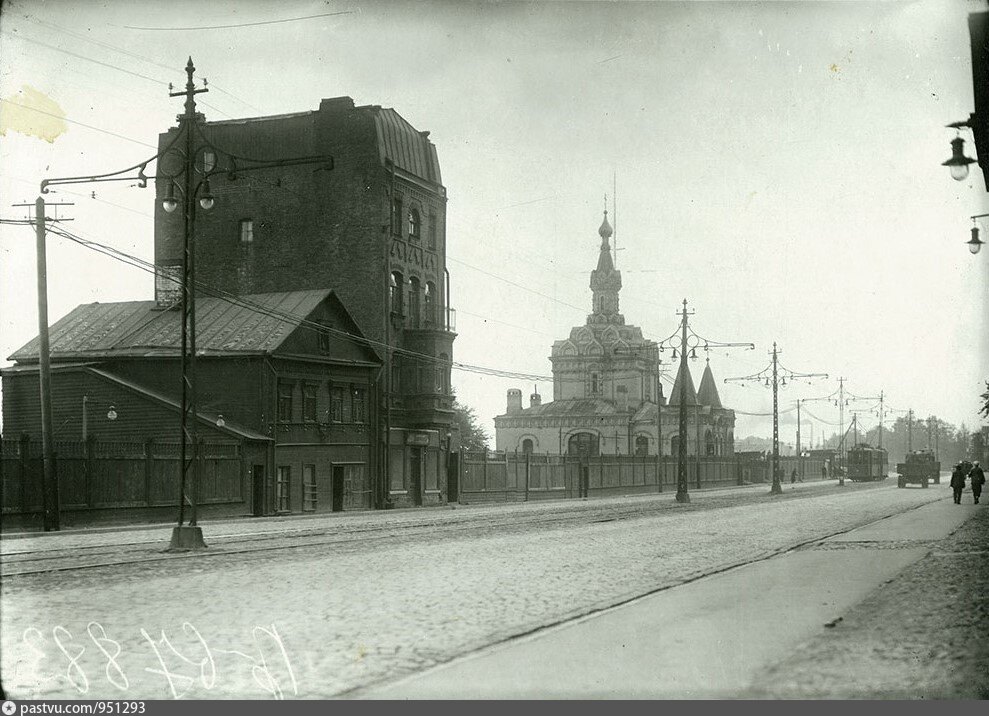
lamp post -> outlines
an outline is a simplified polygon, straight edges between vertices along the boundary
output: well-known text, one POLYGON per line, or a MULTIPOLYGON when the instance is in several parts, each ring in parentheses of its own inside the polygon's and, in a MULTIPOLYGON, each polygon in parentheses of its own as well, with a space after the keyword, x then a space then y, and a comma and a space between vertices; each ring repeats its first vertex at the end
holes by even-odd
POLYGON ((196 373, 195 248, 195 217, 198 209, 209 211, 215 203, 209 179, 223 177, 234 182, 241 173, 289 166, 318 164, 325 169, 332 169, 334 159, 326 154, 278 159, 260 159, 241 156, 215 146, 204 133, 205 117, 196 110, 195 95, 208 92, 207 81, 197 90, 194 79, 195 67, 190 56, 186 66, 187 81, 184 90, 168 94, 172 97, 185 97, 184 112, 177 116, 178 131, 157 154, 137 164, 115 172, 86 176, 52 178, 41 181, 41 193, 48 193, 51 187, 60 185, 120 181, 136 181, 138 187, 145 188, 149 179, 165 183, 163 210, 170 215, 183 206, 183 229, 181 277, 177 279, 159 269, 155 272, 178 282, 181 290, 181 406, 180 429, 180 482, 177 526, 173 530, 169 549, 197 549, 206 547, 197 520, 197 510, 200 466, 199 462, 198 409, 196 373), (185 501, 190 501, 189 524, 185 525, 185 501), (146 172, 151 163, 156 163, 156 174, 149 177, 146 172), (190 496, 186 495, 187 473, 191 474, 190 496))

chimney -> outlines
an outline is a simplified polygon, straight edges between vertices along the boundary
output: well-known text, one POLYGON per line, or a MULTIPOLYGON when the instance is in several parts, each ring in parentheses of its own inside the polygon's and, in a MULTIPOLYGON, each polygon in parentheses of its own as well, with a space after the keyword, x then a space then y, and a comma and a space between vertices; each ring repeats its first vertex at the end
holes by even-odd
POLYGON ((322 99, 320 105, 319 110, 320 112, 333 111, 337 111, 354 109, 354 100, 348 96, 341 96, 343 97, 327 98, 322 99))
POLYGON ((522 393, 520 389, 509 389, 507 392, 507 414, 511 415, 522 412, 522 393))
POLYGON ((535 407, 541 405, 541 397, 537 390, 536 386, 534 386, 533 392, 530 396, 530 407, 535 407))

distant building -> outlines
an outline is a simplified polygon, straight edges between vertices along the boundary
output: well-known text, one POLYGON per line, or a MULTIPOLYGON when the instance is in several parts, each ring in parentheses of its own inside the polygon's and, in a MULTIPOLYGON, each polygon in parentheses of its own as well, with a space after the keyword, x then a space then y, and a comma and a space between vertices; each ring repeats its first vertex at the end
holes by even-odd
MULTIPOLYGON (((450 278, 446 263, 446 190, 442 183, 436 149, 426 132, 415 129, 393 109, 367 105, 357 107, 349 96, 322 100, 318 110, 253 118, 201 122, 199 136, 239 159, 283 160, 314 155, 332 155, 333 166, 301 164, 248 172, 222 172, 211 175, 211 191, 216 200, 211 210, 196 212, 196 282, 209 288, 237 295, 332 288, 366 337, 378 343, 385 365, 373 399, 378 406, 375 430, 381 440, 390 435, 388 457, 382 449, 375 471, 378 506, 444 503, 447 483, 438 488, 428 476, 439 470, 445 474, 449 450, 457 444, 450 379, 455 333, 454 311, 450 307, 450 278)), ((167 181, 158 181, 155 214, 155 263, 163 273, 181 272, 183 231, 182 212, 166 213, 161 204, 169 190, 167 181)), ((197 147, 197 164, 205 169, 229 166, 230 158, 197 147)), ((156 284, 156 300, 163 306, 176 301, 176 285, 165 277, 156 284)), ((160 135, 159 148, 164 150, 174 138, 177 128, 160 135)))
POLYGON ((698 393, 688 369, 676 378, 668 405, 659 380, 659 356, 657 344, 644 338, 640 327, 628 325, 619 310, 619 294, 622 286, 621 273, 615 269, 609 240, 613 233, 606 214, 599 230, 601 245, 597 266, 591 273, 592 310, 585 325, 572 328, 569 338, 555 342, 552 348, 553 402, 542 403, 539 393, 532 393, 528 408, 522 406, 522 390, 508 390, 506 413, 495 418, 497 450, 559 454, 619 454, 656 455, 660 438, 664 455, 677 454, 679 439, 678 404, 682 386, 688 416, 687 451, 690 455, 724 456, 733 454, 734 412, 722 406, 710 365, 706 365, 698 393), (661 431, 657 429, 657 414, 660 418, 661 431))

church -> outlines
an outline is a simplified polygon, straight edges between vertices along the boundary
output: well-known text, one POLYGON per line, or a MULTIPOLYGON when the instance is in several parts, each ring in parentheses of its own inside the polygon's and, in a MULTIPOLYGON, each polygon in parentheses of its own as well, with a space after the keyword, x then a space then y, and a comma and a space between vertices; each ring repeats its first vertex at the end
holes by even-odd
POLYGON ((733 454, 735 413, 722 405, 709 362, 696 389, 688 366, 677 374, 668 403, 663 393, 658 344, 645 338, 640 327, 627 324, 618 307, 622 278, 614 263, 610 242, 613 232, 605 210, 599 233, 601 244, 597 266, 591 273, 592 311, 584 325, 572 328, 568 339, 554 342, 550 357, 553 375, 553 400, 544 404, 538 392, 532 392, 528 408, 523 406, 521 389, 508 389, 506 413, 495 418, 497 450, 563 455, 657 455, 657 445, 663 455, 677 455, 679 445, 679 401, 681 393, 687 410, 686 453, 692 456, 727 456, 733 454))

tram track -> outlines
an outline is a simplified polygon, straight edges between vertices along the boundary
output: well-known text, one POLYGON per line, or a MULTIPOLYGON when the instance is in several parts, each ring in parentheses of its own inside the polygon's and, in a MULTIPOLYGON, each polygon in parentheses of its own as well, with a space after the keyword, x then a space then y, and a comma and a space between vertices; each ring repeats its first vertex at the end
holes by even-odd
MULTIPOLYGON (((249 554, 369 545, 416 538, 441 539, 457 533, 469 532, 476 536, 515 530, 548 529, 595 524, 646 517, 668 510, 686 508, 669 501, 660 501, 651 495, 649 500, 627 504, 564 504, 532 514, 489 515, 471 510, 455 516, 445 513, 440 519, 375 523, 344 527, 340 525, 283 530, 272 532, 231 534, 208 538, 210 550, 190 552, 172 552, 154 547, 161 542, 147 539, 108 546, 104 544, 13 552, 3 555, 0 565, 0 578, 6 579, 204 558, 229 557, 249 554)), ((765 498, 761 491, 718 495, 686 507, 690 509, 711 509, 751 503, 765 498)), ((819 493, 816 489, 787 494, 786 499, 807 498, 819 493)))

